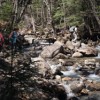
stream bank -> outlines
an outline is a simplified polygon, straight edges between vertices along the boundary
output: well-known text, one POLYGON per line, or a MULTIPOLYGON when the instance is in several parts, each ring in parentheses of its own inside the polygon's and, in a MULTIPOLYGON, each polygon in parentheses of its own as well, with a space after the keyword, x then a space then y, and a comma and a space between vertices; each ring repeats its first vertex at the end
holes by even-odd
MULTIPOLYGON (((0 99, 2 100, 6 100, 11 97, 10 84, 11 81, 12 83, 12 91, 14 92, 13 99, 18 100, 90 100, 94 98, 95 100, 99 100, 100 92, 100 69, 99 71, 100 65, 100 60, 99 53, 100 51, 98 51, 98 56, 92 57, 80 57, 76 58, 71 57, 72 54, 71 49, 66 49, 66 53, 62 48, 62 42, 57 42, 49 45, 49 43, 45 41, 37 40, 37 45, 31 44, 31 46, 24 48, 22 53, 16 52, 13 57, 13 66, 9 66, 11 65, 11 51, 8 51, 3 54, 1 52, 0 57, 1 55, 2 59, 0 59, 0 75, 1 73, 0 82, 0 88, 1 86, 0 95, 0 99), (4 97, 5 93, 8 93, 8 95, 4 97), (46 49, 46 53, 42 53, 45 51, 46 49), (57 50, 56 52, 54 51, 57 50)), ((100 50, 98 45, 97 49, 100 50)))

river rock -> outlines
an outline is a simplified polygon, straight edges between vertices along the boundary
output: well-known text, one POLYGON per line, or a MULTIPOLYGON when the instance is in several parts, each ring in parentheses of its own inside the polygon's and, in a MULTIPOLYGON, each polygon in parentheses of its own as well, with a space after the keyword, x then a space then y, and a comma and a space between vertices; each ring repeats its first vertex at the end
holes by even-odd
POLYGON ((44 61, 39 61, 41 62, 36 62, 35 64, 38 70, 38 73, 44 76, 45 76, 45 74, 47 70, 49 67, 49 65, 44 61))
POLYGON ((32 36, 26 35, 24 37, 27 42, 28 40, 28 43, 32 44, 32 42, 34 38, 32 36))
POLYGON ((66 44, 66 46, 71 50, 75 49, 74 48, 74 44, 73 46, 72 41, 67 41, 66 44))
POLYGON ((57 54, 54 58, 55 59, 65 59, 69 58, 69 56, 61 53, 57 54))
POLYGON ((97 50, 95 48, 91 47, 87 47, 85 48, 81 48, 76 50, 81 53, 85 56, 97 56, 98 54, 97 50))
POLYGON ((86 95, 90 94, 88 93, 90 92, 86 89, 82 89, 81 94, 86 95))
POLYGON ((61 79, 63 80, 61 81, 71 81, 73 79, 69 77, 65 77, 61 79))
POLYGON ((86 82, 87 89, 91 91, 100 91, 100 82, 93 83, 89 82, 87 84, 86 82))
POLYGON ((79 52, 75 52, 72 56, 74 58, 78 58, 83 56, 83 54, 79 52))
POLYGON ((63 45, 61 42, 57 41, 55 43, 49 46, 44 47, 42 53, 41 51, 41 56, 44 58, 51 58, 55 57, 58 53, 60 53, 61 50, 63 45))
POLYGON ((95 65, 96 61, 95 59, 86 59, 84 62, 85 65, 95 65))
POLYGON ((52 74, 54 74, 59 71, 60 71, 62 66, 60 62, 59 64, 55 65, 50 65, 50 67, 52 74))
POLYGON ((84 87, 84 83, 76 82, 74 82, 70 84, 70 86, 71 90, 75 93, 80 93, 84 87))
POLYGON ((72 41, 72 44, 75 48, 76 49, 80 47, 81 46, 81 42, 79 41, 72 41))
POLYGON ((100 76, 100 68, 96 68, 95 70, 95 74, 100 76))
POLYGON ((49 99, 50 96, 46 93, 45 93, 42 91, 35 91, 33 95, 34 98, 32 100, 49 100, 50 98, 49 99), (41 98, 42 99, 40 99, 40 98, 41 98))
POLYGON ((81 43, 81 48, 87 48, 89 46, 87 44, 83 43, 81 43))
POLYGON ((63 66, 70 66, 74 65, 75 62, 73 61, 63 61, 65 62, 61 62, 63 66))
POLYGON ((38 56, 40 57, 32 58, 31 57, 31 62, 35 62, 44 61, 42 57, 38 56))
MULTIPOLYGON (((39 86, 44 90, 46 90, 51 93, 54 93, 52 94, 60 100, 66 100, 67 99, 67 95, 65 89, 62 85, 57 85, 56 83, 48 81, 43 82, 45 81, 43 81, 39 86)), ((49 100, 49 99, 48 98, 48 100, 49 100)))
POLYGON ((57 82, 61 82, 61 76, 57 75, 55 77, 57 82))

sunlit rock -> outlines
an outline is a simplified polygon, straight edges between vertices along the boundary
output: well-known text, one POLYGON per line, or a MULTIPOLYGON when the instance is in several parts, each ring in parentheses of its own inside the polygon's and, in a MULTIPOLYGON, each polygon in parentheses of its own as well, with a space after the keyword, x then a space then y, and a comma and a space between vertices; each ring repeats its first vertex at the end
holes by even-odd
POLYGON ((74 58, 79 58, 83 56, 83 54, 79 52, 75 52, 72 56, 74 58))
POLYGON ((51 58, 55 57, 58 53, 60 53, 61 48, 62 49, 63 44, 61 42, 57 41, 55 43, 49 46, 44 47, 42 53, 41 51, 41 56, 44 58, 51 58))

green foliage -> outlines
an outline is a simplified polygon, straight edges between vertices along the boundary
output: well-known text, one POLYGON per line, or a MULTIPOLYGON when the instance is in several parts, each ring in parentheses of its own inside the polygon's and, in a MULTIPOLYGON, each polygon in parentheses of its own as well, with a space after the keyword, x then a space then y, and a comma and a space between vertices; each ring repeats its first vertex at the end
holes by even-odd
POLYGON ((58 10, 54 13, 53 18, 55 22, 59 22, 59 21, 64 15, 64 13, 60 10, 58 10))
MULTIPOLYGON (((53 4, 52 2, 52 8, 51 12, 54 24, 58 26, 62 25, 60 26, 64 25, 64 18, 67 20, 65 21, 67 25, 78 25, 82 23, 83 23, 83 22, 82 18, 83 19, 81 15, 81 12, 82 10, 85 11, 87 7, 87 5, 83 5, 84 0, 52 0, 53 4)), ((36 21, 35 24, 41 27, 42 23, 41 19, 42 20, 43 20, 45 25, 46 25, 47 17, 47 10, 46 6, 43 1, 44 0, 32 0, 32 4, 31 2, 32 8, 32 12, 30 13, 33 13, 35 21, 36 21), (43 9, 44 11, 42 14, 43 9), (40 17, 43 16, 43 18, 40 17)), ((11 0, 6 0, 5 4, 3 4, 0 8, 0 20, 3 20, 8 22, 9 20, 9 22, 13 19, 11 19, 13 7, 12 2, 11 0)), ((99 12, 100 10, 100 5, 99 4, 96 8, 99 12)), ((21 25, 19 26, 23 26, 25 24, 21 23, 18 23, 21 25)), ((51 0, 47 0, 49 1, 49 5, 51 0)), ((95 0, 98 1, 99 3, 99 0, 95 0)))
POLYGON ((12 10, 12 6, 10 2, 6 2, 2 7, 1 5, 0 12, 0 20, 9 21, 11 18, 12 10))
MULTIPOLYGON (((82 18, 80 14, 81 8, 82 10, 81 1, 79 0, 61 0, 57 3, 59 3, 59 5, 55 5, 53 11, 54 9, 53 14, 53 19, 56 24, 61 24, 60 21, 60 20, 64 18, 65 15, 66 20, 66 24, 69 25, 77 25, 81 23, 82 23, 82 18), (63 8, 63 4, 64 6, 66 8, 63 8), (64 11, 65 9, 65 13, 64 11)), ((62 22, 64 22, 63 20, 62 22)), ((62 24, 63 26, 63 23, 62 24)))
POLYGON ((78 15, 72 15, 68 17, 67 18, 67 25, 73 26, 74 25, 78 25, 82 23, 82 18, 78 15))

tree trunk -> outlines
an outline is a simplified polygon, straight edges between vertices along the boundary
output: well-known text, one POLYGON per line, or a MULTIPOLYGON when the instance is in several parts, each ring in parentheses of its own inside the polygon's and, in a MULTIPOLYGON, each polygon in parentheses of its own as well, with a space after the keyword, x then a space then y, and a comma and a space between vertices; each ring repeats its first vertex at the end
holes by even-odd
MULTIPOLYGON (((84 20, 87 28, 91 36, 95 36, 94 35, 96 36, 96 39, 99 33, 100 35, 100 17, 99 19, 100 15, 99 17, 96 7, 98 6, 97 3, 99 3, 95 0, 84 0, 84 2, 83 2, 85 6, 84 11, 85 11, 85 15, 84 20)), ((94 38, 95 38, 95 37, 94 37, 94 38)))
POLYGON ((52 17, 51 13, 50 6, 48 2, 48 0, 44 0, 44 2, 47 8, 47 25, 48 27, 52 27, 52 18, 51 15, 52 17))

